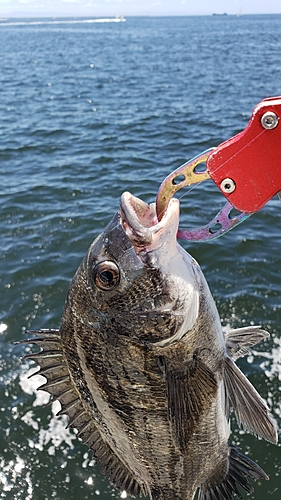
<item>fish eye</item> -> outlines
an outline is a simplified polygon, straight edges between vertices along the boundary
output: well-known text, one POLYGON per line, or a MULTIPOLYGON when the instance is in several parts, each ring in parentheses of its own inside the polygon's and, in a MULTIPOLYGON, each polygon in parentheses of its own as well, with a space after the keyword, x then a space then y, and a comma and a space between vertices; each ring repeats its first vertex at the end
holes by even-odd
POLYGON ((96 286, 102 290, 106 291, 115 288, 119 284, 120 278, 120 272, 118 266, 114 262, 110 261, 105 261, 99 263, 94 267, 93 272, 94 281, 96 286))

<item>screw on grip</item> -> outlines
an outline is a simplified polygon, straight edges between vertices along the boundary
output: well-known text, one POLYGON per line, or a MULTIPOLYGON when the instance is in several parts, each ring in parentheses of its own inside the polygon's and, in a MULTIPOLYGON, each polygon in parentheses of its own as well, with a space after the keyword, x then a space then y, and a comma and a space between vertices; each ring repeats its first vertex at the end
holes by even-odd
POLYGON ((219 145, 207 158, 207 170, 210 176, 234 208, 242 212, 251 213, 258 211, 275 195, 281 190, 281 126, 280 122, 281 114, 281 96, 265 99, 255 107, 248 125, 244 131, 219 145))

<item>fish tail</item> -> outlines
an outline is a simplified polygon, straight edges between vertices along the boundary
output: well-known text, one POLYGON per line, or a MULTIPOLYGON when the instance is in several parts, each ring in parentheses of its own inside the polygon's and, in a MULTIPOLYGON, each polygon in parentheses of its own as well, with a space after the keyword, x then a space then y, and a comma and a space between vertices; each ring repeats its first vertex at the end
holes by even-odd
POLYGON ((264 479, 268 480, 269 478, 265 472, 252 460, 241 453, 240 452, 237 446, 231 444, 229 448, 229 467, 228 472, 224 479, 216 484, 205 484, 201 486, 199 491, 198 500, 232 500, 234 494, 239 500, 243 498, 238 487, 242 488, 244 490, 249 494, 253 493, 254 489, 252 485, 250 484, 249 479, 255 481, 259 479, 264 479))

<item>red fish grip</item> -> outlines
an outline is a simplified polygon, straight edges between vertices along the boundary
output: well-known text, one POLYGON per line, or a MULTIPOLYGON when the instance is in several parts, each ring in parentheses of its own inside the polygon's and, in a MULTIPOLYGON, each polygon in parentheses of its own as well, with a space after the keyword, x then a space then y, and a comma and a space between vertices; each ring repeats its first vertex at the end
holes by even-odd
POLYGON ((240 211, 251 213, 258 211, 275 195, 281 190, 281 97, 272 97, 264 100, 255 107, 248 125, 245 130, 219 145, 209 156, 207 160, 207 170, 210 176, 233 207, 240 211))

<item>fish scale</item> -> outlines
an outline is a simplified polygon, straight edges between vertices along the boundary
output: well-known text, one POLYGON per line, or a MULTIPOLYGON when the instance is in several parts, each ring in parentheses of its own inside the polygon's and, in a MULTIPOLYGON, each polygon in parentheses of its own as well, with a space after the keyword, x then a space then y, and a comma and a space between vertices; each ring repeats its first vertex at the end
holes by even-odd
POLYGON ((264 471, 230 443, 230 405, 234 410, 239 424, 251 432, 275 444, 277 440, 276 428, 265 403, 236 365, 235 359, 246 354, 251 346, 269 335, 258 327, 248 327, 223 333, 218 312, 206 281, 197 262, 178 245, 176 238, 179 219, 179 202, 172 199, 160 222, 155 223, 156 213, 155 204, 148 205, 126 193, 121 198, 121 208, 99 238, 94 241, 78 269, 70 286, 59 330, 36 332, 39 336, 32 341, 40 346, 41 352, 28 355, 40 365, 40 371, 48 381, 41 387, 61 402, 61 412, 69 416, 69 426, 78 429, 78 437, 92 449, 103 470, 117 488, 125 489, 130 496, 149 495, 150 500, 192 500, 198 491, 199 500, 230 500, 235 495, 242 499, 240 491, 253 492, 250 480, 269 479, 264 471))

